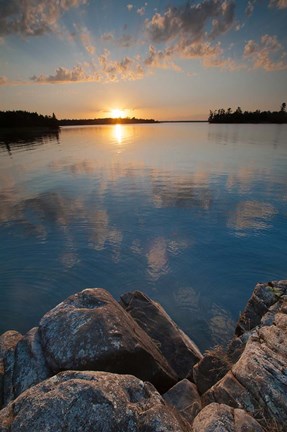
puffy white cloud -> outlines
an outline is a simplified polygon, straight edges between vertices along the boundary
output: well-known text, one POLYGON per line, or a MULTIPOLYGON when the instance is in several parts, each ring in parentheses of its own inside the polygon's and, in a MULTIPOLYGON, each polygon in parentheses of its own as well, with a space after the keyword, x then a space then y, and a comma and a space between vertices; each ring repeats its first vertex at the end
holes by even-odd
POLYGON ((57 68, 54 74, 48 75, 43 74, 31 77, 31 81, 38 84, 49 83, 58 83, 92 82, 110 82, 122 80, 135 80, 140 79, 144 76, 144 71, 139 58, 131 58, 127 56, 120 60, 114 60, 110 58, 110 50, 105 49, 103 53, 97 57, 97 61, 90 64, 84 64, 75 66, 71 69, 63 67, 57 68))
POLYGON ((78 65, 70 69, 63 67, 57 68, 55 74, 47 76, 45 75, 34 76, 30 79, 37 83, 53 83, 76 82, 81 82, 91 80, 91 77, 85 72, 83 66, 78 65))
POLYGON ((269 3, 269 7, 275 7, 273 8, 283 9, 287 8, 287 0, 270 0, 269 3))
POLYGON ((58 22, 62 14, 72 8, 78 7, 83 4, 87 3, 87 0, 48 0, 13 0, 5 1, 0 1, 0 35, 4 36, 15 33, 24 36, 34 36, 41 35, 48 32, 54 31, 57 27, 58 22))
POLYGON ((127 8, 130 12, 132 10, 134 6, 132 5, 134 4, 127 4, 127 8))
POLYGON ((254 68, 259 69, 259 68, 263 69, 267 71, 272 71, 287 70, 287 54, 282 44, 278 41, 277 37, 266 34, 262 36, 259 43, 257 43, 253 40, 249 40, 245 45, 243 54, 245 58, 250 60, 254 68))

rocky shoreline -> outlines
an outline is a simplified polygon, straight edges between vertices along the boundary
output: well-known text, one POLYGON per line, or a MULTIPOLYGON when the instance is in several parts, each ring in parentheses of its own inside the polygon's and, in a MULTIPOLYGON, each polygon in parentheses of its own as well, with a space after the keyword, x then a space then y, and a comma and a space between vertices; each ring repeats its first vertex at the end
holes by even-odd
POLYGON ((287 280, 257 284, 251 297, 236 326, 235 333, 226 350, 217 347, 202 354, 195 344, 171 319, 161 306, 139 291, 124 294, 119 303, 104 289, 87 289, 68 298, 43 316, 38 327, 31 329, 25 336, 11 330, 0 336, 0 432, 60 432, 65 431, 138 432, 279 432, 287 429, 287 280))

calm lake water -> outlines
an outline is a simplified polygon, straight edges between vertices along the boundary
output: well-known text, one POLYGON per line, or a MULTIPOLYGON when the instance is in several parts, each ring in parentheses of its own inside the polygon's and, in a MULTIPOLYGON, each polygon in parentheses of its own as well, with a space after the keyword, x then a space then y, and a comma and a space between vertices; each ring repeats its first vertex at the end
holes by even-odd
POLYGON ((25 332, 36 325, 43 314, 68 296, 87 287, 104 287, 118 299, 126 291, 141 290, 162 304, 175 321, 191 336, 201 349, 224 342, 234 329, 234 324, 257 282, 287 278, 287 125, 209 125, 205 123, 186 124, 123 125, 63 128, 58 135, 34 136, 0 136, 0 257, 1 267, 0 290, 0 333, 10 329, 25 332))

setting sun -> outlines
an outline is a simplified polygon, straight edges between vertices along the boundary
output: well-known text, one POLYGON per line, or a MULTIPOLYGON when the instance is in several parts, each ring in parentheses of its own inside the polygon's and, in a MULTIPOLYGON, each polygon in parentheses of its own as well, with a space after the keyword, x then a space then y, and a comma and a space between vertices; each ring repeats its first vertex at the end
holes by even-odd
POLYGON ((121 118, 126 117, 125 112, 123 110, 119 109, 112 109, 111 112, 111 117, 114 118, 121 118))

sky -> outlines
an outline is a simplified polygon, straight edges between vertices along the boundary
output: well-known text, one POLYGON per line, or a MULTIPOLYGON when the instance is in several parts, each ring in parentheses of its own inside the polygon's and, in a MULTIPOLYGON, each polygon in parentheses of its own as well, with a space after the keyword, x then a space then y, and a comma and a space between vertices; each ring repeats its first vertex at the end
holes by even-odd
POLYGON ((92 0, 0 0, 0 110, 26 110, 49 115, 53 113, 59 118, 82 118, 121 117, 153 118, 157 120, 206 120, 210 110, 240 106, 243 110, 279 110, 282 103, 287 101, 287 0, 156 0, 152 1, 92 0))

